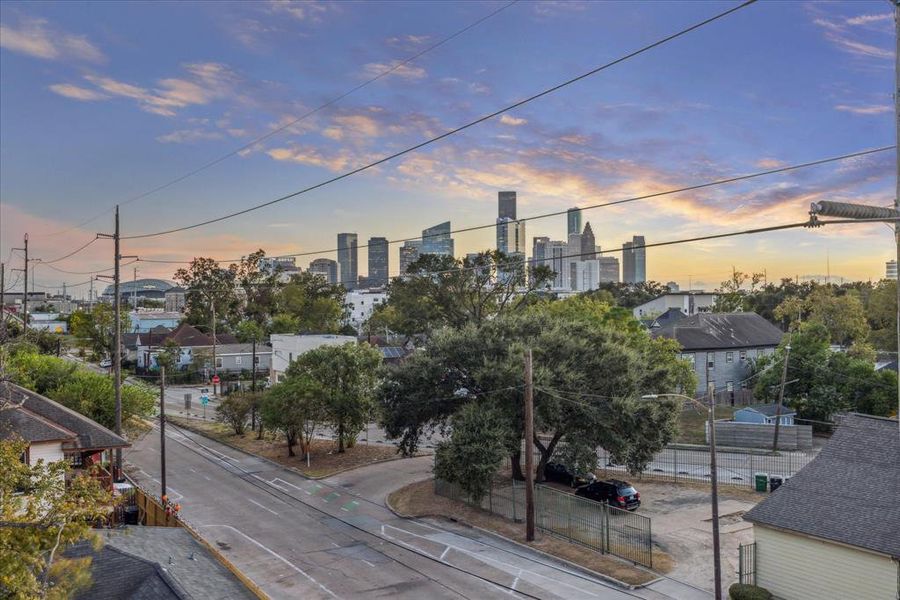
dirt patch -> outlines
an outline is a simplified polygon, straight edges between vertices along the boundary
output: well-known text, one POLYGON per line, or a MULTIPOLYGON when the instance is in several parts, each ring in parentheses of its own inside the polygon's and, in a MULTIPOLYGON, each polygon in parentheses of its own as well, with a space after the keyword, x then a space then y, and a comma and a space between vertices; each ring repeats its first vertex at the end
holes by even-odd
MULTIPOLYGON (((708 420, 708 413, 704 412, 699 412, 691 407, 682 411, 679 418, 679 430, 676 439, 677 442, 690 444, 706 444, 706 427, 708 420)), ((716 419, 729 419, 733 418, 734 412, 740 409, 740 405, 736 407, 717 405, 715 411, 715 415, 716 419)))
MULTIPOLYGON (((465 503, 434 494, 433 480, 429 479, 405 486, 388 495, 387 502, 400 514, 411 517, 434 517, 450 519, 488 530, 510 539, 631 585, 642 585, 659 578, 656 574, 611 556, 599 554, 580 545, 564 541, 538 531, 534 542, 525 542, 524 525, 470 506, 465 503)), ((653 563, 659 572, 667 573, 675 566, 672 557, 654 548, 653 563)))
POLYGON ((293 469, 309 477, 318 478, 326 477, 342 471, 398 458, 397 449, 392 447, 360 444, 347 448, 344 453, 337 453, 337 444, 331 440, 315 439, 311 445, 309 468, 306 459, 299 456, 299 448, 295 447, 296 456, 288 456, 287 445, 282 435, 266 433, 262 440, 258 440, 256 432, 248 432, 243 435, 235 435, 232 429, 224 424, 196 419, 167 416, 167 421, 174 425, 203 435, 252 454, 266 458, 293 469))

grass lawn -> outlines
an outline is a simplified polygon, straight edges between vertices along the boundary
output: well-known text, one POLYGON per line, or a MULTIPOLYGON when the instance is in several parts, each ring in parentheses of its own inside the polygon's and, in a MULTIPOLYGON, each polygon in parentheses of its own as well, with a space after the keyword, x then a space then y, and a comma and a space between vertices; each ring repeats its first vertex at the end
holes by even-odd
POLYGON ((343 453, 338 453, 336 443, 331 440, 316 439, 311 443, 310 467, 300 455, 299 446, 295 447, 296 456, 289 456, 286 443, 282 435, 268 433, 259 441, 256 432, 250 431, 241 436, 235 435, 232 429, 225 424, 197 419, 167 416, 167 422, 184 429, 190 430, 239 449, 274 461, 293 469, 309 477, 319 478, 328 476, 341 471, 396 458, 398 454, 396 448, 392 446, 357 444, 343 453))
MULTIPOLYGON (((681 443, 694 444, 705 444, 705 425, 708 419, 708 414, 705 412, 699 412, 691 408, 687 408, 681 412, 679 420, 679 432, 674 441, 681 443)), ((737 407, 716 405, 715 416, 717 420, 722 419, 731 419, 735 411, 742 407, 737 407)))

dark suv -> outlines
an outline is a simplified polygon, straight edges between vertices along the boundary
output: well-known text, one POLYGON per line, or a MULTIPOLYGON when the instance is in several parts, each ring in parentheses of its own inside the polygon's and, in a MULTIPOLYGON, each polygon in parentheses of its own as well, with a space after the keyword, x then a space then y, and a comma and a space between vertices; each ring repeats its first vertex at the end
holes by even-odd
POLYGON ((637 509, 640 505, 640 495, 630 483, 620 480, 611 479, 611 480, 593 482, 578 488, 575 493, 576 495, 600 502, 607 502, 611 506, 632 511, 637 509))
POLYGON ((546 481, 553 482, 557 482, 574 487, 589 483, 589 479, 586 477, 574 475, 565 465, 553 462, 548 462, 544 468, 544 476, 546 481))

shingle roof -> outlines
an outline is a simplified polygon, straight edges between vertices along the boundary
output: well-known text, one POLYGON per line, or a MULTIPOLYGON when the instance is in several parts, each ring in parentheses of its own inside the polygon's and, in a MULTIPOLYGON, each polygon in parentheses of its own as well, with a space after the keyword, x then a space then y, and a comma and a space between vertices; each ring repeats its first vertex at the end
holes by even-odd
MULTIPOLYGON (((212 346, 213 342, 212 336, 201 331, 187 323, 182 323, 173 331, 169 330, 163 335, 157 335, 157 329, 153 328, 152 335, 144 335, 141 340, 142 345, 162 346, 167 340, 171 339, 181 347, 199 347, 212 346)), ((227 344, 234 344, 238 343, 237 338, 231 334, 223 333, 217 333, 216 338, 218 345, 227 344)))
POLYGON ((93 587, 75 599, 122 600, 136 598, 215 600, 248 600, 256 598, 240 581, 185 529, 178 527, 154 527, 132 526, 118 530, 107 530, 102 535, 106 545, 95 557, 92 565, 93 587))
POLYGON ((752 313, 701 313, 681 319, 676 322, 652 331, 654 337, 661 336, 676 339, 685 350, 698 350, 777 346, 781 341, 783 334, 779 329, 757 314, 752 313))
POLYGON ((67 440, 74 440, 77 436, 72 432, 64 429, 32 413, 23 407, 17 407, 0 410, 0 439, 9 439, 17 436, 30 443, 67 440))
POLYGON ((900 557, 900 470, 900 439, 897 420, 853 414, 846 417, 818 456, 780 488, 744 515, 745 519, 756 524, 772 526, 889 555, 895 558, 900 557))
MULTIPOLYGON (((777 404, 774 403, 770 404, 763 404, 751 405, 743 407, 739 410, 749 409, 768 417, 774 417, 778 412, 777 404)), ((796 411, 786 406, 782 405, 779 413, 783 416, 796 414, 796 411)))
POLYGON ((97 449, 122 448, 130 445, 126 440, 87 417, 50 399, 14 384, 10 384, 9 389, 16 400, 24 396, 24 408, 50 422, 76 434, 76 438, 71 446, 67 445, 65 449, 97 449))

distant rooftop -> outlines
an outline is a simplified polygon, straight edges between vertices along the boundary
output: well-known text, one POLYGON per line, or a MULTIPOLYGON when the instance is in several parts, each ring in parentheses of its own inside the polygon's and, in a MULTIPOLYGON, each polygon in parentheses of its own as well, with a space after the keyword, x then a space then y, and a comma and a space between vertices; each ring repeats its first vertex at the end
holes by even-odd
POLYGON ((701 313, 681 319, 651 332, 654 337, 664 337, 675 339, 686 350, 696 350, 778 346, 784 333, 755 312, 746 313, 701 313))
MULTIPOLYGON (((138 279, 136 280, 123 280, 120 284, 120 294, 124 295, 136 292, 138 293, 145 292, 156 292, 163 293, 176 286, 173 282, 159 279, 138 279)), ((103 295, 110 296, 114 295, 114 287, 111 285, 104 290, 103 295)))

